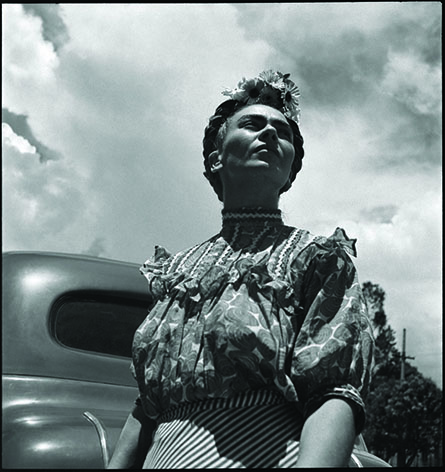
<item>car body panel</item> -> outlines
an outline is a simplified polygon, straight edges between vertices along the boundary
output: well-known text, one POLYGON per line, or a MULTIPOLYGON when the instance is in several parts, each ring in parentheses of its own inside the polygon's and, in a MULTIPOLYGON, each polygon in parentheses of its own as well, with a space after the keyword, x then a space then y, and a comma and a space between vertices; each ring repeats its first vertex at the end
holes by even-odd
POLYGON ((71 255, 37 253, 5 253, 3 257, 3 317, 7 324, 2 331, 3 359, 3 373, 56 377, 131 386, 136 384, 130 372, 128 359, 71 349, 62 349, 51 334, 49 317, 51 309, 57 301, 71 293, 98 294, 102 296, 130 298, 147 304, 147 311, 150 303, 145 279, 138 273, 138 265, 96 258, 90 258, 71 255))
POLYGON ((101 448, 96 429, 85 416, 83 412, 88 411, 101 421, 107 432, 107 448, 113 449, 128 414, 133 407, 137 391, 136 387, 121 386, 54 378, 23 376, 3 376, 3 449, 2 459, 4 468, 27 468, 31 465, 35 468, 104 468, 101 448))
POLYGON ((97 430, 84 414, 87 410, 97 418, 106 430, 108 452, 112 451, 122 428, 138 394, 137 385, 130 371, 131 358, 110 355, 70 348, 59 343, 52 332, 51 317, 55 306, 67 297, 78 295, 130 301, 147 307, 151 304, 145 279, 140 275, 137 264, 74 255, 38 253, 4 253, 3 257, 2 316, 2 467, 10 468, 103 468, 105 464, 97 430))

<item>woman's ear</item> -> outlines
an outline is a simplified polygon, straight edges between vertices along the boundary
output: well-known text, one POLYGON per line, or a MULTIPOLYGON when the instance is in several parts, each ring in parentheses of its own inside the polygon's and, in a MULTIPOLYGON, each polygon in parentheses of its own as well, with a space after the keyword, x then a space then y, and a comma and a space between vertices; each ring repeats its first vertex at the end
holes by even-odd
POLYGON ((210 165, 210 169, 212 173, 215 173, 219 171, 223 166, 220 156, 219 152, 216 150, 212 152, 211 152, 208 157, 210 165))

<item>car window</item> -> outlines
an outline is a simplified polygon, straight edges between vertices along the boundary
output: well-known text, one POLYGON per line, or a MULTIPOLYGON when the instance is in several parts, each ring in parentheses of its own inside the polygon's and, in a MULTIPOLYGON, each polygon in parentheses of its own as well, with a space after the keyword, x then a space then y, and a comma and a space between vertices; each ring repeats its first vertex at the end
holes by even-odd
POLYGON ((118 298, 114 299, 109 297, 96 297, 72 296, 64 299, 55 305, 52 317, 52 332, 58 342, 68 347, 105 354, 127 357, 131 357, 131 349, 134 332, 146 317, 148 312, 148 303, 118 298))

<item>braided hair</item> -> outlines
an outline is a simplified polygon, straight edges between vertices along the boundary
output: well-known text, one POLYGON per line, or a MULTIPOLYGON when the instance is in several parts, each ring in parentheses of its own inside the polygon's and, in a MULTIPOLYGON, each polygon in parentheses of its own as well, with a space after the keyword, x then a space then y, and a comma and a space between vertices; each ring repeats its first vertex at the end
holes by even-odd
MULTIPOLYGON (((223 201, 223 192, 222 183, 219 174, 211 171, 211 164, 208 156, 214 151, 220 148, 224 140, 227 128, 227 122, 229 118, 242 108, 246 106, 244 103, 231 99, 224 102, 218 106, 213 116, 210 117, 209 122, 205 130, 203 141, 204 168, 205 167, 204 175, 208 180, 218 197, 220 201, 223 201)), ((302 160, 304 155, 303 140, 298 126, 296 122, 286 117, 293 133, 293 143, 295 151, 295 156, 293 161, 289 178, 285 186, 280 190, 280 194, 286 192, 291 186, 302 166, 302 160)))

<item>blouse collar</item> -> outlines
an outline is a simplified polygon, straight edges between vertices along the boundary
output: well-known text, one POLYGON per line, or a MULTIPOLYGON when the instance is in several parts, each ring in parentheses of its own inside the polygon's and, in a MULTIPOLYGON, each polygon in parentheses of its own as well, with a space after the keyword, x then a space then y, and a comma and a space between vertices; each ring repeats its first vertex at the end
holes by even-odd
POLYGON ((241 209, 229 210, 222 209, 222 218, 223 228, 235 225, 244 225, 251 226, 264 225, 266 224, 270 226, 281 226, 285 223, 283 223, 281 211, 278 209, 250 208, 239 208, 241 209))

